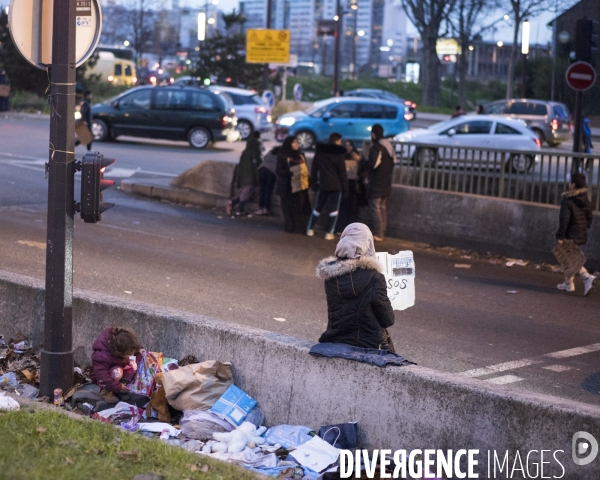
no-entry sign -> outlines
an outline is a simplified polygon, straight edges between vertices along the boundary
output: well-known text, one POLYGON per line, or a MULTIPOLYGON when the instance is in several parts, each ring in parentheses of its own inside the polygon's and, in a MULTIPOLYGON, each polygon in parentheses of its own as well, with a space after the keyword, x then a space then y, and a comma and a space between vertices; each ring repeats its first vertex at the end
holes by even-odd
POLYGON ((579 61, 581 62, 576 62, 570 65, 566 72, 566 80, 568 85, 573 89, 577 91, 586 91, 594 85, 596 78, 596 73, 594 67, 588 63, 579 61))

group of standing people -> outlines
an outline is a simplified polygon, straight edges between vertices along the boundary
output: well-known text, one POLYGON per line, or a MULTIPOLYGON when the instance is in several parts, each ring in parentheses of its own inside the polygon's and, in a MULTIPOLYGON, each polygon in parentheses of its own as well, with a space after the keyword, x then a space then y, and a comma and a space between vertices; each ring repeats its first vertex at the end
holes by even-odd
POLYGON ((306 158, 294 136, 286 138, 282 146, 274 148, 261 159, 260 134, 256 131, 249 140, 234 174, 232 186, 238 189, 237 195, 228 203, 228 213, 232 214, 237 207, 236 215, 246 215, 245 204, 260 187, 260 200, 257 215, 269 214, 271 197, 276 184, 275 193, 280 197, 285 231, 313 236, 323 213, 328 213, 324 219, 325 239, 332 240, 349 225, 357 221, 359 204, 368 204, 375 241, 383 241, 387 223, 387 200, 391 193, 395 154, 392 144, 384 138, 384 131, 382 125, 374 124, 371 130, 372 145, 368 155, 363 159, 350 139, 345 141, 339 133, 331 133, 328 143, 317 143, 310 172, 306 158), (315 199, 312 208, 309 196, 310 187, 315 191, 315 199))

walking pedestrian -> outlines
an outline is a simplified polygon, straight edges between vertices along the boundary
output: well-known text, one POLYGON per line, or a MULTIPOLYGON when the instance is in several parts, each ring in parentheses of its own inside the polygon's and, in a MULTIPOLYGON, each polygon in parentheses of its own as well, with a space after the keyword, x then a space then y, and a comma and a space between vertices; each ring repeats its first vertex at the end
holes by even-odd
MULTIPOLYGON (((86 90, 83 94, 82 101, 80 107, 81 120, 86 130, 87 128, 86 136, 92 139, 87 144, 87 150, 90 151, 92 147, 93 137, 89 133, 91 128, 92 122, 91 101, 92 97, 92 93, 90 90, 86 90)), ((78 140, 75 142, 75 146, 79 145, 82 141, 78 140)))
POLYGON ((262 162, 259 166, 259 184, 260 188, 259 209, 254 213, 257 215, 269 215, 270 213, 271 200, 276 181, 276 173, 277 159, 280 151, 280 147, 275 147, 265 155, 262 162))
POLYGON ((317 277, 324 280, 328 311, 327 329, 319 338, 319 343, 341 343, 364 348, 385 349, 395 352, 394 346, 387 329, 394 324, 394 312, 388 296, 385 278, 381 271, 382 267, 376 258, 373 237, 367 226, 361 223, 353 223, 344 229, 335 251, 335 256, 328 257, 320 261, 316 270, 317 277))
POLYGON ((464 111, 460 105, 455 106, 455 110, 451 117, 451 118, 455 118, 459 116, 466 115, 466 111, 464 111))
POLYGON ((583 121, 582 134, 583 132, 583 153, 592 153, 593 147, 591 136, 590 119, 586 117, 583 121))
POLYGON ((376 242, 383 241, 387 226, 387 202, 392 190, 392 180, 394 164, 394 149, 392 145, 388 140, 384 138, 384 132, 383 127, 379 124, 374 124, 371 130, 371 138, 373 143, 369 152, 368 158, 363 163, 364 167, 368 172, 366 197, 368 202, 370 215, 373 228, 373 237, 376 242))
POLYGON ((348 225, 357 221, 360 189, 359 179, 360 175, 360 155, 358 151, 351 140, 347 140, 343 142, 346 151, 344 159, 345 160, 346 172, 348 180, 348 193, 347 197, 343 198, 340 205, 338 220, 336 226, 336 232, 342 232, 348 225))
POLYGON ((0 71, 0 111, 7 111, 9 108, 9 102, 10 84, 6 69, 2 68, 0 71))
POLYGON ((313 189, 317 190, 314 209, 311 214, 306 232, 308 236, 314 236, 314 227, 319 219, 324 206, 329 213, 325 236, 325 240, 333 240, 341 201, 348 196, 348 182, 344 157, 346 153, 345 147, 341 146, 342 136, 338 133, 332 133, 329 137, 329 143, 317 143, 311 170, 311 181, 313 189))
MULTIPOLYGON (((571 176, 568 190, 562 194, 562 200, 560 210, 559 227, 555 237, 560 245, 567 240, 573 241, 574 244, 579 246, 584 245, 587 241, 587 230, 591 227, 592 219, 592 207, 587 195, 586 180, 585 176, 580 173, 576 173, 571 176)), ((588 295, 591 289, 596 282, 596 277, 592 275, 582 266, 579 275, 584 283, 584 296, 588 295)), ((556 286, 560 290, 570 292, 575 292, 574 277, 566 277, 564 282, 556 286)))
POLYGON ((241 155, 239 163, 236 168, 234 174, 234 186, 239 189, 236 197, 227 204, 227 214, 229 215, 238 207, 236 215, 241 216, 247 215, 245 208, 246 203, 250 200, 259 184, 259 179, 258 166, 261 162, 261 155, 260 132, 255 131, 247 141, 246 146, 241 155))
POLYGON ((308 196, 309 176, 306 160, 303 154, 299 149, 299 144, 295 137, 290 136, 285 139, 278 156, 276 172, 277 180, 276 194, 280 196, 285 232, 305 234, 308 220, 310 214, 310 201, 308 196))
POLYGON ((479 104, 478 104, 476 108, 476 114, 485 114, 485 107, 483 105, 479 104))

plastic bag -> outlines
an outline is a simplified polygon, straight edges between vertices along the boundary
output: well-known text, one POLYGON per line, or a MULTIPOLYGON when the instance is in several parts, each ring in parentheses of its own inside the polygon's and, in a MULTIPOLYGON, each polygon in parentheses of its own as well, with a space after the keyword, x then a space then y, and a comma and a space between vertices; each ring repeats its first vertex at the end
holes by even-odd
POLYGON ((319 431, 319 436, 324 440, 335 447, 341 449, 345 449, 352 450, 357 448, 358 442, 358 427, 357 422, 350 422, 348 423, 322 426, 319 431))
POLYGON ((273 445, 278 444, 287 449, 291 448, 295 448, 309 441, 312 437, 309 433, 314 431, 308 427, 302 426, 280 425, 271 428, 266 432, 265 439, 265 443, 273 445))
POLYGON ((0 392, 0 411, 4 410, 13 411, 20 410, 20 406, 18 402, 13 399, 13 398, 6 396, 4 392, 0 392))
POLYGON ((164 354, 157 352, 150 352, 142 351, 142 360, 141 360, 136 373, 132 381, 126 385, 130 392, 148 396, 150 397, 153 392, 155 384, 155 377, 161 370, 164 354))
POLYGON ((321 472, 338 460, 340 454, 340 450, 334 447, 320 438, 321 437, 314 437, 300 446, 290 454, 299 464, 316 472, 321 472))
POLYGON ((216 432, 228 432, 233 431, 235 427, 228 422, 217 415, 209 411, 187 410, 184 414, 179 423, 182 432, 186 437, 206 442, 212 439, 212 434, 216 432))

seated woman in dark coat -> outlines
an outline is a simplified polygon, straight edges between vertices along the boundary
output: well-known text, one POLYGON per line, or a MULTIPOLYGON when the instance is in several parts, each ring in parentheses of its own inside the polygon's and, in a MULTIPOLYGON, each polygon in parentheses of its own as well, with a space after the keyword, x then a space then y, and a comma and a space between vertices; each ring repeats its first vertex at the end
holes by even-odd
POLYGON ((354 223, 346 227, 335 250, 335 256, 323 259, 316 268, 317 277, 324 280, 328 309, 328 322, 327 329, 319 339, 319 343, 342 343, 364 348, 385 349, 396 352, 387 328, 394 324, 394 312, 387 294, 385 278, 381 272, 382 267, 376 258, 372 233, 366 225, 359 223, 354 223))

